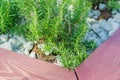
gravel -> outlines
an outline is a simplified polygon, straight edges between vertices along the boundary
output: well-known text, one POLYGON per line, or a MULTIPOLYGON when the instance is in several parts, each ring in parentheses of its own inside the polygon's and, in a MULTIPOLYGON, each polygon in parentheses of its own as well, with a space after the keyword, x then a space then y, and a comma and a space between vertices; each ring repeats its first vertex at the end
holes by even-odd
MULTIPOLYGON (((112 10, 112 17, 108 19, 104 19, 100 20, 97 19, 101 13, 100 12, 99 10, 90 10, 89 15, 90 16, 86 19, 88 26, 88 30, 84 39, 86 41, 94 41, 97 45, 98 47, 100 45, 112 35, 120 26, 120 10, 112 10)), ((102 3, 99 4, 99 9, 102 10, 104 10, 106 7, 106 5, 102 3)))

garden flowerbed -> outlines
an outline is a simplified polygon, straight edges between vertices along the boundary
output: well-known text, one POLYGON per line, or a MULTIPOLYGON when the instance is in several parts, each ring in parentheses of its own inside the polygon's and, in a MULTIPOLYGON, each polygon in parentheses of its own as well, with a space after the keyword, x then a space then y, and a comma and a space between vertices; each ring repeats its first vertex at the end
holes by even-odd
POLYGON ((89 54, 89 53, 94 52, 93 51, 113 34, 120 26, 120 11, 119 7, 120 5, 120 1, 102 0, 97 0, 93 2, 89 0, 64 0, 66 1, 58 0, 51 0, 47 1, 43 0, 34 0, 14 1, 6 1, 2 0, 0 3, 1 8, 0 9, 0 47, 3 48, 14 51, 14 52, 22 54, 35 58, 43 60, 62 66, 66 67, 70 69, 73 69, 85 60, 89 54), (113 5, 116 4, 116 6, 113 5))

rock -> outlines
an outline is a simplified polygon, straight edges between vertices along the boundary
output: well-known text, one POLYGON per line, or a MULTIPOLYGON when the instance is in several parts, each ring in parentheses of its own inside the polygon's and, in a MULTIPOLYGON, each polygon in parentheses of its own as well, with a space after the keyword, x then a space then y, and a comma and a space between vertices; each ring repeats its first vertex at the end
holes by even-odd
POLYGON ((99 9, 101 10, 105 10, 106 8, 106 4, 102 3, 99 4, 99 9))
POLYGON ((90 10, 88 14, 88 15, 90 18, 93 17, 94 13, 93 15, 92 10, 90 10))
POLYGON ((86 41, 91 42, 89 41, 95 40, 96 36, 95 34, 91 34, 93 35, 89 35, 86 39, 86 41))
POLYGON ((120 13, 115 13, 117 14, 113 16, 114 20, 114 22, 120 22, 120 13))
POLYGON ((25 55, 29 55, 29 51, 28 50, 24 50, 23 52, 25 55))
POLYGON ((0 34, 0 38, 1 42, 7 42, 8 40, 8 35, 4 34, 2 34, 1 36, 0 34))
POLYGON ((110 18, 106 21, 110 23, 112 22, 115 22, 114 18, 110 18))
POLYGON ((97 15, 93 16, 94 19, 98 19, 99 16, 95 16, 97 15))
POLYGON ((89 25, 91 25, 97 23, 98 21, 93 18, 87 18, 86 21, 88 24, 89 25))
POLYGON ((35 53, 36 52, 32 52, 28 55, 31 56, 29 57, 36 58, 35 53))
POLYGON ((59 56, 56 56, 56 60, 57 62, 53 64, 63 67, 64 66, 61 62, 61 56, 57 55, 59 56))
POLYGON ((96 37, 98 38, 96 38, 92 41, 96 41, 95 42, 97 46, 101 45, 102 42, 100 38, 96 37))
POLYGON ((8 42, 3 43, 1 46, 0 44, 0 48, 5 48, 3 49, 11 50, 12 52, 12 48, 10 43, 8 42))
POLYGON ((23 45, 23 47, 27 50, 31 50, 33 47, 33 42, 25 42, 23 45))
POLYGON ((117 10, 112 10, 112 15, 115 15, 117 12, 117 10))
POLYGON ((45 52, 44 51, 45 55, 48 55, 52 53, 48 52, 45 52))
POLYGON ((102 28, 107 31, 110 31, 111 29, 110 24, 104 19, 99 22, 101 28, 102 28))
POLYGON ((101 25, 97 24, 93 24, 92 26, 92 30, 97 33, 101 31, 100 27, 99 26, 101 25))
POLYGON ((38 44, 37 47, 41 49, 42 51, 44 47, 44 44, 38 44))
POLYGON ((106 31, 102 31, 99 33, 98 34, 102 42, 108 39, 108 36, 106 31))
POLYGON ((12 36, 9 40, 9 41, 11 44, 15 44, 19 42, 17 38, 13 37, 12 36))
POLYGON ((25 54, 23 53, 22 53, 19 49, 16 53, 21 54, 25 54))
POLYGON ((114 22, 109 24, 111 24, 111 30, 108 35, 111 36, 119 27, 120 26, 119 23, 116 23, 114 22))
POLYGON ((13 37, 9 39, 10 45, 11 43, 12 51, 17 52, 19 50, 21 50, 19 49, 23 46, 22 45, 16 37, 13 37))
POLYGON ((101 12, 98 10, 93 10, 93 15, 96 17, 100 16, 101 12))
POLYGON ((4 43, 0 38, 0 45, 4 43))

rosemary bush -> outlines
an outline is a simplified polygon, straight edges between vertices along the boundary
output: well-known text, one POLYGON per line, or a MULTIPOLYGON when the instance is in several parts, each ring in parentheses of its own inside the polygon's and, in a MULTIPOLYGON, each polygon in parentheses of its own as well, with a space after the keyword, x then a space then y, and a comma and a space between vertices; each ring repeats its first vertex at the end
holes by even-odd
POLYGON ((12 0, 4 1, 6 0, 1 0, 0 3, 0 32, 3 33, 9 32, 15 34, 23 35, 27 38, 26 39, 33 41, 37 41, 40 39, 44 39, 45 46, 43 50, 51 52, 51 54, 56 54, 61 56, 61 61, 66 68, 73 69, 77 66, 88 56, 86 53, 86 47, 83 43, 82 40, 87 30, 86 19, 88 12, 91 7, 91 2, 90 4, 89 0, 22 0, 24 1, 18 0, 12 0))

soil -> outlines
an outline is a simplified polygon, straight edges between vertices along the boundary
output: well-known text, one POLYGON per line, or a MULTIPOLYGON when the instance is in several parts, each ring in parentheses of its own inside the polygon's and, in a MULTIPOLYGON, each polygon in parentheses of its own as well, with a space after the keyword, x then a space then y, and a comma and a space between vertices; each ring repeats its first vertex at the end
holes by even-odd
POLYGON ((56 56, 52 55, 53 54, 48 55, 44 55, 46 54, 39 48, 38 47, 39 44, 43 44, 45 42, 41 39, 38 39, 40 40, 36 43, 34 43, 34 45, 31 51, 31 52, 35 52, 36 54, 36 58, 39 59, 50 62, 51 63, 55 63, 56 61, 56 56))

